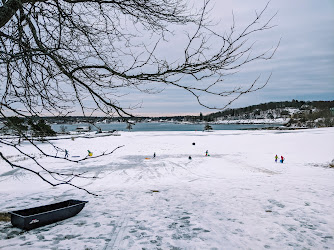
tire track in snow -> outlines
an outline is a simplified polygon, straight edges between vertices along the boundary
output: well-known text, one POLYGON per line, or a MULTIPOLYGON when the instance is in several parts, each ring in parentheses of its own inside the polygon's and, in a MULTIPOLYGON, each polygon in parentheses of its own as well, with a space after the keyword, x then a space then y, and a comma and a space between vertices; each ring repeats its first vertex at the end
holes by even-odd
POLYGON ((243 168, 244 167, 248 169, 252 169, 262 173, 273 175, 277 174, 281 174, 278 172, 277 172, 264 168, 262 168, 254 167, 250 165, 246 162, 242 160, 238 159, 233 159, 232 161, 231 157, 225 157, 224 159, 229 162, 233 163, 234 164, 241 164, 243 168))
POLYGON ((123 210, 122 208, 122 213, 118 221, 117 225, 115 225, 113 229, 109 234, 111 236, 109 241, 108 241, 103 249, 105 250, 112 249, 120 249, 119 247, 121 243, 124 233, 130 219, 130 209, 137 201, 137 196, 135 192, 134 192, 129 199, 131 201, 123 210))

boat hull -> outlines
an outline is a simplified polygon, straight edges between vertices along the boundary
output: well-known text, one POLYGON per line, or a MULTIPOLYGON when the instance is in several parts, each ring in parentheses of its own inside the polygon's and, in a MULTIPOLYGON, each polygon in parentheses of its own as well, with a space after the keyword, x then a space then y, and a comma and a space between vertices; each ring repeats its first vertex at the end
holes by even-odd
POLYGON ((26 230, 30 230, 39 227, 43 226, 72 217, 79 213, 83 208, 88 201, 72 200, 65 201, 48 205, 37 207, 9 212, 11 215, 11 222, 13 226, 26 230))

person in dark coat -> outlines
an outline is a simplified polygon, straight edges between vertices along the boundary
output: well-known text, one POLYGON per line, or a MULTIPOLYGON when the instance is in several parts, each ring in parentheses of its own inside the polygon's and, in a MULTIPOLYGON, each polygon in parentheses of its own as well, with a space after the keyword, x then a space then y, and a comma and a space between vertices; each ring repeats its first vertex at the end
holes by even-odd
POLYGON ((282 155, 281 158, 280 162, 283 163, 285 159, 282 155))

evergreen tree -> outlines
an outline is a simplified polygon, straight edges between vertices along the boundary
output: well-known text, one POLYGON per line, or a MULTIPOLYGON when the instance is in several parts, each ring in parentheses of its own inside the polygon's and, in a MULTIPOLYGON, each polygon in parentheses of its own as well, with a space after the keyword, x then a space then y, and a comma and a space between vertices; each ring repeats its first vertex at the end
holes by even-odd
POLYGON ((212 126, 207 123, 204 128, 204 131, 209 131, 214 129, 211 127, 212 126))
POLYGON ((12 132, 13 133, 18 135, 19 137, 19 142, 20 142, 23 135, 24 134, 27 132, 28 128, 28 126, 23 123, 25 123, 24 118, 16 117, 8 117, 4 122, 4 128, 1 130, 11 130, 12 132))
POLYGON ((199 118, 202 122, 203 118, 203 115, 201 111, 200 114, 199 118))
POLYGON ((32 135, 35 137, 39 137, 42 139, 47 136, 55 136, 56 134, 57 133, 53 130, 52 129, 50 125, 46 124, 45 120, 41 119, 36 123, 31 119, 28 122, 29 125, 32 132, 32 135))

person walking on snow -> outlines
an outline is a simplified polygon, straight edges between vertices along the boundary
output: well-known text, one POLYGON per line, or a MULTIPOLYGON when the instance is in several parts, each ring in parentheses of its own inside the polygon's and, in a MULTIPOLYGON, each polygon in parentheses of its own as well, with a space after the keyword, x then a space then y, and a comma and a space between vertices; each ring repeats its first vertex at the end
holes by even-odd
POLYGON ((153 158, 157 157, 156 156, 156 153, 154 151, 153 158))
POLYGON ((208 156, 208 150, 206 150, 206 156, 208 156))
POLYGON ((282 155, 281 158, 280 162, 283 163, 285 159, 282 155))
POLYGON ((275 160, 276 164, 277 162, 278 157, 276 153, 275 160))
POLYGON ((69 154, 68 156, 68 151, 69 150, 65 149, 65 158, 68 158, 69 154))

